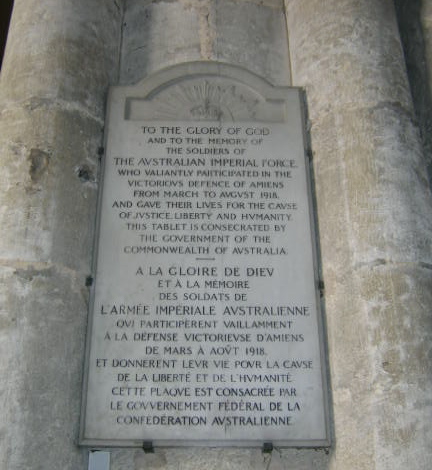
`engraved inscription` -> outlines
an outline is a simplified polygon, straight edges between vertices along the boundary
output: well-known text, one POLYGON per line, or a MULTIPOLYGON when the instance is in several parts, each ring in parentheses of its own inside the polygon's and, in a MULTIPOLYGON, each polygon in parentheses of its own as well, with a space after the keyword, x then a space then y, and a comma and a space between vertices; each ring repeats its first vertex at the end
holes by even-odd
POLYGON ((133 90, 120 88, 110 116, 100 209, 99 238, 88 347, 86 383, 81 442, 88 445, 137 445, 144 440, 160 445, 260 445, 264 442, 294 446, 327 444, 328 430, 320 312, 317 298, 313 232, 298 90, 284 91, 272 101, 282 103, 278 122, 257 118, 266 99, 242 85, 217 78, 190 77, 142 96, 133 90), (158 102, 158 118, 150 119, 144 105, 158 102))

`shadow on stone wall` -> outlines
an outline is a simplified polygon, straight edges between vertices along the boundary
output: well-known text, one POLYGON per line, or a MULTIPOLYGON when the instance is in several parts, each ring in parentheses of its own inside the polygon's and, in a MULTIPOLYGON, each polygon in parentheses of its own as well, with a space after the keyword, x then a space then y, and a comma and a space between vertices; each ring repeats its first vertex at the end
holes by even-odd
POLYGON ((395 0, 396 11, 402 44, 404 52, 407 70, 413 101, 418 122, 425 154, 430 186, 432 187, 432 101, 431 90, 429 84, 430 77, 428 71, 425 38, 421 20, 422 6, 423 0, 395 0))
POLYGON ((0 68, 1 70, 1 65, 3 58, 8 32, 10 17, 12 12, 13 4, 13 0, 2 0, 0 7, 0 68))

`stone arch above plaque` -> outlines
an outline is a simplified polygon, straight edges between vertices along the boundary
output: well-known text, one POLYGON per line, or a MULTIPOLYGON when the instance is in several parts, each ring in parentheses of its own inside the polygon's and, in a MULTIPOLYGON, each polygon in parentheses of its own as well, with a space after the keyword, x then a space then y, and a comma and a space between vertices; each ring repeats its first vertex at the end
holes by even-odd
POLYGON ((286 95, 281 87, 276 88, 263 79, 242 68, 226 64, 200 62, 178 65, 164 70, 130 88, 130 95, 126 98, 125 107, 125 120, 163 120, 248 122, 252 121, 271 122, 284 122, 286 118, 286 95))

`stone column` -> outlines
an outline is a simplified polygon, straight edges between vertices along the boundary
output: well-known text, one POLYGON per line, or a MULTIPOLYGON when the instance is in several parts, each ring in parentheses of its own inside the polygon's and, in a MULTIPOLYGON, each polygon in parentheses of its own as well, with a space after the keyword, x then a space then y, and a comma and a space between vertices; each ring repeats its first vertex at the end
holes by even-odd
POLYGON ((422 139, 425 157, 427 161, 430 182, 432 182, 432 61, 432 0, 394 0, 407 71, 414 106, 422 139))
POLYGON ((188 61, 207 60, 226 62, 244 67, 262 76, 276 85, 289 85, 290 81, 287 37, 283 0, 267 0, 263 1, 249 0, 179 0, 162 2, 157 0, 128 0, 124 18, 120 84, 133 84, 152 73, 165 67, 188 61))
POLYGON ((423 0, 421 3, 420 18, 423 36, 426 74, 427 81, 426 102, 428 106, 421 118, 421 125, 423 136, 423 141, 428 161, 428 166, 430 183, 432 188, 432 105, 432 0, 423 0))
POLYGON ((94 0, 15 0, 8 41, 0 82, 0 129, 1 163, 0 186, 0 383, 1 408, 0 433, 0 467, 9 470, 36 469, 52 470, 85 468, 86 453, 77 447, 81 394, 81 381, 87 313, 88 288, 85 279, 90 273, 93 229, 95 217, 98 150, 102 144, 105 95, 109 85, 117 80, 119 34, 122 4, 118 1, 94 0))
POLYGON ((293 85, 306 87, 309 112, 321 243, 334 413, 335 442, 329 465, 330 469, 428 469, 431 457, 431 391, 432 281, 431 243, 432 239, 432 207, 425 163, 415 122, 396 20, 392 2, 376 0, 286 0, 293 85))
POLYGON ((425 44, 425 54, 427 61, 427 67, 428 71, 430 92, 432 93, 432 0, 423 0, 421 3, 421 7, 420 16, 423 29, 424 40, 425 44))

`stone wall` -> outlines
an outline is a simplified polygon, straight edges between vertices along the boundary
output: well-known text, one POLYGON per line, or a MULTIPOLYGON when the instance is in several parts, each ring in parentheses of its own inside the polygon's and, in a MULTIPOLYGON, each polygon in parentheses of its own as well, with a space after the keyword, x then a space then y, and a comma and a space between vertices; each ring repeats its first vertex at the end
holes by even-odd
POLYGON ((133 84, 152 73, 165 67, 188 61, 210 60, 230 63, 245 67, 278 85, 290 85, 290 73, 288 49, 283 3, 278 0, 255 1, 241 0, 180 0, 167 2, 127 0, 123 24, 122 56, 120 71, 120 85, 133 84))
POLYGON ((412 105, 394 9, 390 2, 349 0, 328 2, 291 0, 286 2, 293 77, 293 84, 306 87, 310 119, 326 303, 335 428, 334 457, 329 468, 426 468, 427 443, 432 438, 425 416, 431 416, 429 404, 430 371, 426 365, 430 350, 431 318, 431 201, 426 169, 412 105))
POLYGON ((368 0, 274 0, 180 0, 176 1, 106 0, 16 0, 0 85, 0 135, 2 164, 0 202, 0 358, 2 407, 0 469, 86 469, 87 450, 77 448, 82 371, 92 248, 106 94, 110 84, 132 84, 166 66, 197 60, 214 60, 242 66, 278 85, 294 85, 306 88, 321 243, 334 425, 332 450, 275 449, 272 454, 263 454, 260 449, 157 449, 153 455, 139 450, 111 450, 111 470, 178 469, 294 469, 428 469, 431 456, 430 362, 432 287, 432 207, 425 161, 413 109, 394 9, 390 1, 368 0))
POLYGON ((422 0, 395 0, 396 11, 403 48, 412 97, 420 131, 426 160, 428 167, 429 180, 432 182, 432 69, 432 1, 422 0))
POLYGON ((1 379, 0 469, 86 469, 86 454, 76 446, 79 424, 81 384, 87 314, 88 294, 86 278, 90 275, 98 177, 98 150, 103 143, 104 107, 108 87, 117 81, 121 12, 114 2, 78 0, 15 0, 7 48, 2 70, 0 92, 1 189, 0 198, 0 361, 1 379))

